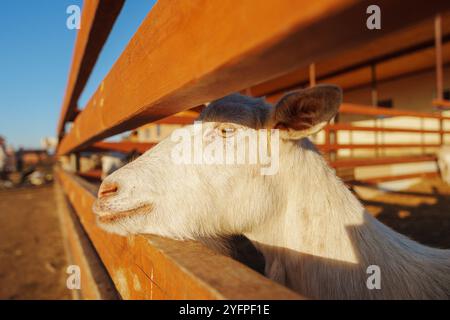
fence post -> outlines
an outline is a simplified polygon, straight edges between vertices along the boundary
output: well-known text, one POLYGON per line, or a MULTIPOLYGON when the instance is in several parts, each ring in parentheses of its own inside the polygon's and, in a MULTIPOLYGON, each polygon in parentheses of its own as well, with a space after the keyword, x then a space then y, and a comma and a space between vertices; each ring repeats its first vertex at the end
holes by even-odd
MULTIPOLYGON (((443 71, 442 48, 442 23, 440 15, 436 15, 435 20, 435 44, 436 66, 436 99, 441 102, 443 99, 443 71)), ((443 131, 443 119, 439 119, 439 130, 443 131)), ((440 136, 440 144, 442 145, 444 142, 444 135, 441 131, 440 136)))

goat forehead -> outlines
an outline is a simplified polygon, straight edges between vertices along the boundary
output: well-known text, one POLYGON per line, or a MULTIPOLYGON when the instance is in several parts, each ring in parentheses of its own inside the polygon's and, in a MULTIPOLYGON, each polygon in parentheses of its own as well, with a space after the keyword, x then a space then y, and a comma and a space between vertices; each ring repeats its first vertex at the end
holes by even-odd
POLYGON ((238 94, 233 94, 217 100, 210 103, 208 107, 204 109, 200 115, 199 120, 206 122, 230 122, 246 126, 251 128, 258 129, 265 127, 270 117, 272 110, 272 106, 260 98, 254 98, 238 94))

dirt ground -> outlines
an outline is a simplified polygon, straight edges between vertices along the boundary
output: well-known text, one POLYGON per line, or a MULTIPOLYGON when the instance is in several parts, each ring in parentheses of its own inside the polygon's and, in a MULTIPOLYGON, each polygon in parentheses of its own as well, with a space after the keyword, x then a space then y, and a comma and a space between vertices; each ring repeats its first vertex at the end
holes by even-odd
POLYGON ((70 291, 66 287, 66 275, 65 270, 67 266, 66 260, 56 207, 53 194, 52 184, 39 187, 30 187, 0 191, 0 299, 71 299, 70 291))
MULTIPOLYGON (((37 187, 30 187, 7 190, 0 190, 0 299, 71 299, 71 294, 65 287, 66 276, 65 269, 67 265, 54 197, 52 185, 37 187)), ((405 191, 384 193, 362 200, 371 213, 384 223, 401 233, 406 235, 426 245, 443 248, 450 248, 450 186, 445 185, 438 179, 427 179, 405 191)))

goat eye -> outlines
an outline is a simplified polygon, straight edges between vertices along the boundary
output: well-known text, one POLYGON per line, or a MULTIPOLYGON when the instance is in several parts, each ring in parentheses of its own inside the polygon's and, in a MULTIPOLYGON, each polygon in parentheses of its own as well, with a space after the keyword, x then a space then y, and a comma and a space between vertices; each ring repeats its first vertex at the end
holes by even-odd
POLYGON ((235 133, 236 129, 231 127, 223 127, 225 128, 221 128, 220 131, 221 136, 227 138, 225 137, 229 137, 231 136, 235 133))

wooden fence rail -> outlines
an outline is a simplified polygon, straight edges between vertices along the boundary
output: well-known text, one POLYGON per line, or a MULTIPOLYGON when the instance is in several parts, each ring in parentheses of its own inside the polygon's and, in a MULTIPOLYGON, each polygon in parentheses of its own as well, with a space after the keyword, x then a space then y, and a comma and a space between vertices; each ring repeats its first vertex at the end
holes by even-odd
POLYGON ((384 116, 389 117, 398 116, 435 119, 450 120, 450 117, 442 115, 441 113, 435 113, 419 112, 415 111, 394 109, 379 107, 370 107, 362 105, 345 103, 340 106, 339 112, 345 114, 359 115, 376 116, 384 116))
POLYGON ((372 158, 368 159, 366 158, 346 159, 336 160, 331 163, 332 167, 337 168, 367 166, 381 165, 392 164, 398 164, 422 162, 436 161, 436 156, 430 155, 423 156, 388 157, 372 158))
MULTIPOLYGON (((371 33, 361 26, 361 16, 371 1, 343 0, 326 0, 318 2, 302 1, 267 1, 247 0, 239 2, 239 7, 227 2, 200 1, 196 4, 184 1, 159 1, 151 11, 123 53, 81 113, 76 117, 72 130, 61 141, 58 148, 58 155, 64 154, 107 137, 168 116, 214 99, 234 91, 238 91, 275 76, 339 52, 351 46, 370 42, 384 34, 376 32, 371 33), (173 16, 175 6, 178 14, 173 16), (299 46, 301 42, 309 45, 299 46), (229 21, 234 21, 231 28, 229 21)), ((392 32, 449 7, 448 1, 436 0, 432 7, 418 0, 407 2, 415 8, 402 19, 398 19, 397 13, 405 10, 405 2, 397 0, 379 1, 384 11, 384 30, 392 32)))
POLYGON ((358 131, 381 132, 392 132, 415 133, 428 133, 445 134, 450 133, 449 131, 441 130, 424 129, 410 128, 388 127, 380 127, 356 126, 349 123, 335 123, 329 125, 325 127, 325 130, 330 131, 358 131))
POLYGON ((96 152, 113 151, 125 153, 129 153, 135 151, 141 154, 153 147, 156 144, 154 143, 134 142, 124 141, 119 142, 99 142, 95 143, 91 146, 88 147, 83 151, 96 152))

